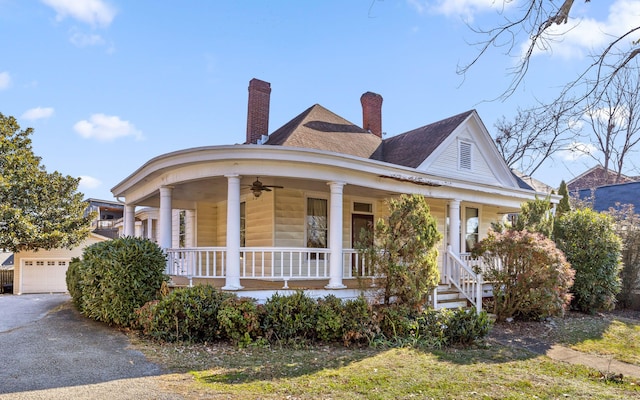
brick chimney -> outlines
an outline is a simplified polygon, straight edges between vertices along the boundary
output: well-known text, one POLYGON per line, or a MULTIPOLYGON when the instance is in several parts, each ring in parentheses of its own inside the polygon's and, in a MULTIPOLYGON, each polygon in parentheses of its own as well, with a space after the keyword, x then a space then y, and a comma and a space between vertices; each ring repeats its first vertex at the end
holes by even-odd
POLYGON ((383 99, 381 95, 371 92, 366 92, 361 97, 361 101, 363 113, 363 129, 367 130, 379 137, 382 137, 382 133, 381 110, 383 99))
POLYGON ((270 95, 271 90, 270 83, 253 78, 250 82, 249 87, 247 125, 246 140, 245 144, 256 144, 263 135, 268 135, 270 95))

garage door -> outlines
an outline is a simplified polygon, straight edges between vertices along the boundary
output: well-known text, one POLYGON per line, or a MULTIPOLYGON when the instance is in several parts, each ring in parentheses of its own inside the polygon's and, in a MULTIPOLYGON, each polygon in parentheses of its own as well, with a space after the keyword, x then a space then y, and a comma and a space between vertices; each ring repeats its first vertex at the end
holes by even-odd
POLYGON ((23 260, 21 279, 22 293, 38 293, 63 292, 67 292, 66 279, 66 271, 70 260, 63 260, 57 259, 55 260, 23 260))

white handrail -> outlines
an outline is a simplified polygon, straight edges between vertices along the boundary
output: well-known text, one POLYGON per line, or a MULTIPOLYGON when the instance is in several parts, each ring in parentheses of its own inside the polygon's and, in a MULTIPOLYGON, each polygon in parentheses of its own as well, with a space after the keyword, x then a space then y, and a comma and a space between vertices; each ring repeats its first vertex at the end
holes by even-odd
MULTIPOLYGON (((321 280, 330 278, 330 250, 325 248, 274 247, 242 247, 240 251, 240 277, 247 279, 287 280, 294 279, 321 280)), ((226 273, 226 247, 196 247, 194 248, 179 248, 167 249, 167 274, 192 278, 224 278, 226 273)), ((362 254, 353 249, 343 249, 343 278, 371 277, 362 254)))
POLYGON ((472 268, 463 261, 452 251, 451 246, 448 246, 445 256, 445 264, 446 278, 448 283, 456 287, 475 307, 477 312, 480 313, 482 309, 482 297, 483 283, 482 274, 475 273, 472 268))

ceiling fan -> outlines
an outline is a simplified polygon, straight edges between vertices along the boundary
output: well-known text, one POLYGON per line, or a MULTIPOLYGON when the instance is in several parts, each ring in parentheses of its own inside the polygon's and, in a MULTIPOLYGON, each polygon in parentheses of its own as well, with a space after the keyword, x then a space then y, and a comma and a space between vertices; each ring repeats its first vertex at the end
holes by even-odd
POLYGON ((283 188, 283 186, 271 185, 264 185, 259 179, 257 176, 256 181, 254 181, 252 185, 248 186, 250 190, 256 198, 261 196, 262 191, 272 191, 271 187, 272 188, 283 188))

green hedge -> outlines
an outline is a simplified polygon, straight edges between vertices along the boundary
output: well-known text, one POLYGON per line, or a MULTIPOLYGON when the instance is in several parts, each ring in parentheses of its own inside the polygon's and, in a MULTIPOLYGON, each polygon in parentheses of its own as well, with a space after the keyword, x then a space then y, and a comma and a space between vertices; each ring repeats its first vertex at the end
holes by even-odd
POLYGON ((131 325, 137 318, 135 311, 146 303, 157 298, 162 285, 169 279, 164 273, 166 262, 166 257, 158 245, 146 239, 130 237, 123 237, 117 239, 96 243, 83 250, 82 260, 74 259, 67 272, 66 281, 74 303, 82 313, 89 317, 108 324, 126 327, 131 325))
POLYGON ((332 295, 314 300, 301 291, 288 295, 275 294, 262 305, 251 299, 220 291, 209 285, 175 289, 162 299, 149 302, 137 311, 138 321, 137 327, 147 336, 163 341, 210 342, 224 340, 243 346, 254 344, 307 345, 318 342, 331 343, 341 343, 346 346, 394 346, 411 344, 433 347, 448 345, 468 345, 485 336, 489 331, 491 324, 485 311, 478 315, 474 310, 439 311, 429 310, 417 312, 410 308, 398 306, 371 306, 364 297, 343 301, 332 295))

